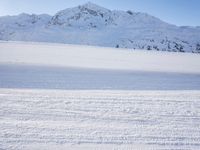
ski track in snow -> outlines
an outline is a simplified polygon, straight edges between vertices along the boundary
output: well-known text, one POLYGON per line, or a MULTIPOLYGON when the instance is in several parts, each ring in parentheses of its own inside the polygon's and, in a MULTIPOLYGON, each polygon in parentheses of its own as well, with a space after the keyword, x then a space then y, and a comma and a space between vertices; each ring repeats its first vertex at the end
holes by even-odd
MULTIPOLYGON (((46 90, 0 89, 0 126, 1 130, 0 135, 0 145, 1 149, 13 149, 17 150, 26 149, 42 149, 42 146, 47 149, 62 148, 67 145, 69 147, 83 146, 88 144, 95 145, 95 148, 105 145, 114 145, 119 147, 126 145, 131 149, 134 149, 134 146, 139 145, 147 146, 146 149, 193 149, 199 149, 200 145, 200 91, 125 91, 77 90, 78 91, 46 90)), ((109 149, 115 148, 111 146, 109 149)))

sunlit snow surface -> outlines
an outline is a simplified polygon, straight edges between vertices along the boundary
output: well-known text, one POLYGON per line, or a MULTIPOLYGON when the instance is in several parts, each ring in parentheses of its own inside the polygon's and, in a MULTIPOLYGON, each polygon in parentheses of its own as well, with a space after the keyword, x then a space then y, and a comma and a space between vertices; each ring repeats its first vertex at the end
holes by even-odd
POLYGON ((200 146, 200 61, 200 55, 196 54, 188 54, 159 52, 130 51, 122 49, 99 48, 94 47, 52 44, 13 42, 0 42, 0 150, 31 150, 78 149, 154 149, 198 150, 200 146))
POLYGON ((123 149, 133 149, 137 149, 141 146, 144 149, 185 149, 198 150, 200 146, 200 91, 90 91, 83 91, 75 90, 71 91, 51 90, 18 90, 0 89, 0 114, 1 118, 0 123, 1 131, 0 146, 4 149, 52 149, 72 147, 76 148, 87 145, 101 149, 101 146, 110 149, 117 147, 123 149), (139 147, 135 146, 140 145, 139 147))

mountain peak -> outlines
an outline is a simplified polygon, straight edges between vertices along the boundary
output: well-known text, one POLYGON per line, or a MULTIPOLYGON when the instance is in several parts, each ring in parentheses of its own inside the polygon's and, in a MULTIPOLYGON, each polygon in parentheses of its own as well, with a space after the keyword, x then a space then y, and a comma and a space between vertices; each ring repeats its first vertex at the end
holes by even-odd
POLYGON ((85 8, 98 11, 107 11, 109 10, 99 5, 93 3, 89 1, 90 2, 88 2, 84 4, 79 6, 79 8, 85 8))
POLYGON ((98 5, 89 1, 82 5, 83 6, 90 6, 88 7, 93 6, 98 6, 98 5))

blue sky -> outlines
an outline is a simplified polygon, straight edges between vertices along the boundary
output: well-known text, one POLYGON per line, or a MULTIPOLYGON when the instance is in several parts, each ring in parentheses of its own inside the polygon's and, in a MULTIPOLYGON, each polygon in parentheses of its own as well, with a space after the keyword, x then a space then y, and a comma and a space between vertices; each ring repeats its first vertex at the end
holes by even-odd
MULTIPOLYGON (((200 4, 200 0, 91 0, 89 1, 100 5, 107 8, 111 9, 126 10, 130 10, 142 12, 145 12, 152 15, 157 17, 166 22, 178 25, 183 25, 200 26, 200 10, 199 8, 200 4)), ((0 0, 0 16, 9 15, 14 15, 19 14, 23 12, 28 13, 33 13, 38 14, 45 13, 53 15, 58 11, 66 8, 76 6, 88 2, 88 0, 0 0)))

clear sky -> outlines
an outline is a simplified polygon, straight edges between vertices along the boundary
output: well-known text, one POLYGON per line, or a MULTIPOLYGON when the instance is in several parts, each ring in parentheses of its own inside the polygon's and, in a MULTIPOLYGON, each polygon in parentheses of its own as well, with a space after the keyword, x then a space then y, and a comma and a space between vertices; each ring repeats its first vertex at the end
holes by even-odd
MULTIPOLYGON (((200 0, 89 0, 90 2, 98 4, 102 6, 110 9, 125 10, 131 10, 139 12, 145 12, 152 15, 157 17, 164 21, 177 25, 183 25, 200 26, 200 0)), ((46 13, 52 15, 58 11, 66 8, 76 6, 88 2, 88 0, 0 0, 0 16, 9 15, 15 15, 19 14, 23 12, 33 14, 31 13, 37 14, 46 13)))

